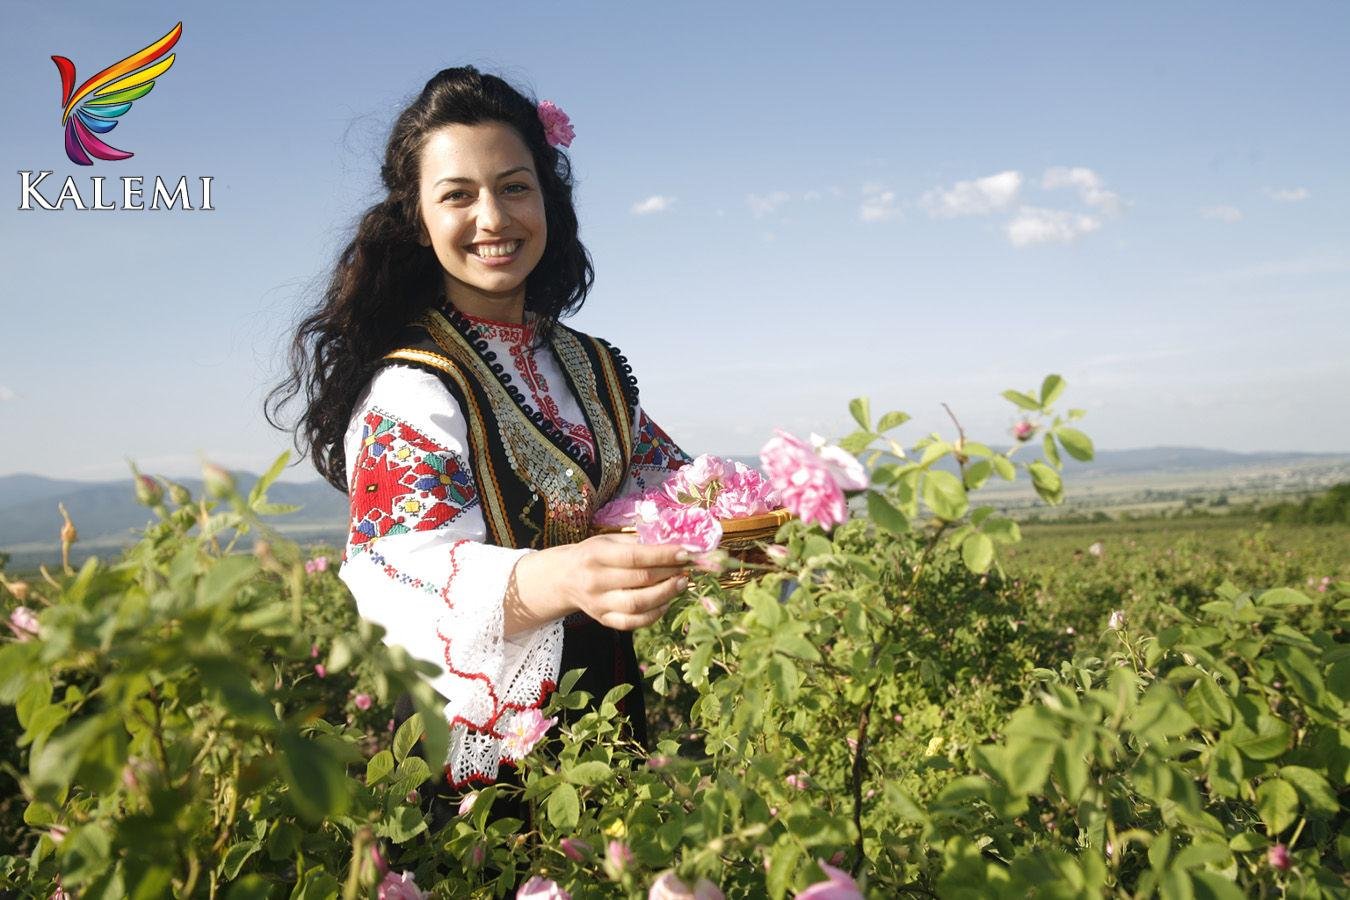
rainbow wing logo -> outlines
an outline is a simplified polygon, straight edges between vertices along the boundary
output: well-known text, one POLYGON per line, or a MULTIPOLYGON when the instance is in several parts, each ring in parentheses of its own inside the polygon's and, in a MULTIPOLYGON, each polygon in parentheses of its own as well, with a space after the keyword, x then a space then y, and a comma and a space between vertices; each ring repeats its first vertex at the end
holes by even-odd
POLYGON ((182 33, 181 21, 170 32, 155 42, 96 74, 75 89, 75 66, 69 59, 55 55, 51 57, 59 69, 62 82, 62 122, 65 128, 65 149, 70 160, 79 165, 94 165, 91 157, 111 161, 131 158, 134 154, 110 146, 97 136, 112 131, 122 116, 131 109, 133 102, 147 95, 152 89, 156 80, 172 66, 176 56, 170 52, 182 33))

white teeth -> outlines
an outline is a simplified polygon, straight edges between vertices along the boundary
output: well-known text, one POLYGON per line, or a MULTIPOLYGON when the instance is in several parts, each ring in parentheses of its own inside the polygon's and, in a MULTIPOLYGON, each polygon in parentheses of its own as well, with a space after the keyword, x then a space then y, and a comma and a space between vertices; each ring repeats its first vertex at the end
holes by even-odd
POLYGON ((473 248, 475 253, 482 257, 500 257, 509 256, 517 250, 522 242, 518 240, 503 244, 489 245, 479 245, 473 248))

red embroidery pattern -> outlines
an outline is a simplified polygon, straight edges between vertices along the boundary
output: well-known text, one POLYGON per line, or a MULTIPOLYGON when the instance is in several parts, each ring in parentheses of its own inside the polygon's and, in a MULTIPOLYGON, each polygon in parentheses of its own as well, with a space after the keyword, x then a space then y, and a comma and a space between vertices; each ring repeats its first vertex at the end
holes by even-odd
POLYGON ((643 476, 643 469, 660 473, 680 468, 693 461, 643 410, 639 417, 638 432, 629 469, 629 476, 643 491, 648 488, 647 480, 643 476))
POLYGON ((379 539, 390 535, 441 528, 478 502, 477 490, 462 459, 453 452, 440 446, 403 422, 373 410, 365 416, 360 447, 354 469, 350 501, 349 555, 353 556, 370 547, 379 539))
POLYGON ((529 349, 534 337, 534 321, 521 325, 485 319, 465 314, 465 318, 474 324, 480 337, 507 345, 517 374, 528 392, 532 405, 552 424, 584 447, 593 459, 597 453, 593 435, 585 423, 572 423, 563 418, 557 403, 551 395, 547 379, 538 369, 534 353, 529 349))

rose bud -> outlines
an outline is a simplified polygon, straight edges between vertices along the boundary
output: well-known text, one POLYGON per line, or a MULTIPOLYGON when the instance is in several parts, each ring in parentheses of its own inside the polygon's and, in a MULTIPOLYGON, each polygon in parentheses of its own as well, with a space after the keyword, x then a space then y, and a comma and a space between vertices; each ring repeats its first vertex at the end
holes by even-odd
POLYGON ((354 705, 360 710, 365 711, 370 709, 373 701, 370 695, 366 693, 359 693, 354 696, 353 701, 354 705))
POLYGON ((1017 422, 1013 427, 1012 432, 1014 437, 1020 442, 1024 442, 1030 439, 1035 433, 1037 429, 1036 424, 1024 419, 1017 422))
POLYGON ((169 496, 173 503, 179 506, 185 506, 191 504, 192 498, 190 491, 184 486, 175 482, 169 482, 169 496))
POLYGON ((152 477, 145 475, 137 475, 135 481, 135 495, 138 503, 148 507, 153 507, 161 505, 163 501, 164 491, 162 485, 152 477))
POLYGON ((581 840, 572 838, 561 838, 559 842, 559 848, 564 855, 575 862, 583 862, 592 854, 592 849, 589 844, 581 840))
POLYGON ((1278 843, 1269 848, 1267 856, 1268 863, 1274 868, 1281 871, 1287 871, 1293 864, 1286 845, 1278 843))
POLYGON ((204 487, 207 494, 216 499, 223 499, 232 495, 235 491, 235 481, 232 475, 225 469, 215 464, 207 462, 202 467, 204 487))

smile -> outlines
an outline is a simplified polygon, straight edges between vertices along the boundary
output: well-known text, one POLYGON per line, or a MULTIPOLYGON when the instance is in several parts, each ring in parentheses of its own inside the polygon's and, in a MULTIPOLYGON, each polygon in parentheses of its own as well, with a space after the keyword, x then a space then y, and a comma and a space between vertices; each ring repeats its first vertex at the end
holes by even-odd
POLYGON ((504 258, 512 256, 517 252, 524 242, 520 240, 509 241, 497 243, 472 245, 470 251, 481 258, 504 258))

